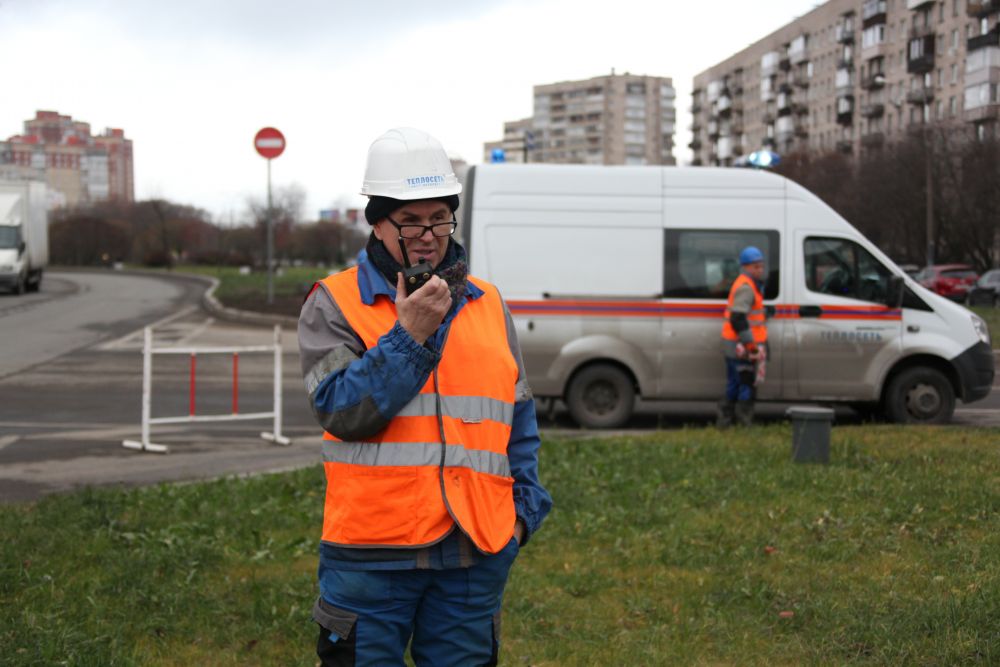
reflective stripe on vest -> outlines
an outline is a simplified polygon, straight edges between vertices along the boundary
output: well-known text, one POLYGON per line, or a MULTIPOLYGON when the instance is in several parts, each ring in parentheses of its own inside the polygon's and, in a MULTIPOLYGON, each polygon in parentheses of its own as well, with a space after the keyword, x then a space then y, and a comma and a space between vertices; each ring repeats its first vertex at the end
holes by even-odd
POLYGON ((735 294, 740 287, 745 284, 750 286, 754 295, 754 301, 751 309, 747 314, 747 319, 754 342, 761 343, 767 342, 766 316, 763 301, 763 297, 753 280, 745 274, 740 274, 734 282, 729 294, 727 307, 724 312, 724 319, 722 331, 722 339, 732 341, 739 341, 739 335, 731 325, 731 313, 735 294))
MULTIPOLYGON (((344 442, 324 433, 323 455, 327 481, 322 540, 344 546, 383 546, 416 547, 434 543, 444 537, 456 523, 482 552, 497 553, 512 538, 515 519, 511 476, 507 450, 513 419, 518 369, 507 340, 506 319, 498 292, 490 285, 470 278, 485 294, 465 304, 451 324, 439 364, 420 392, 395 415, 383 430, 362 442, 344 442)), ((381 295, 370 307, 361 301, 356 267, 321 281, 368 350, 397 323, 395 303, 381 295)))

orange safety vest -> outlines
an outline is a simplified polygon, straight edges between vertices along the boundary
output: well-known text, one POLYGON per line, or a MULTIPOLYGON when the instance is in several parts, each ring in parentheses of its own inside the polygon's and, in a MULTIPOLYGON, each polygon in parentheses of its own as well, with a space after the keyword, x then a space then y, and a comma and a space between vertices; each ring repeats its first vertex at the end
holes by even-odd
POLYGON ((754 301, 752 307, 747 316, 753 338, 756 343, 765 343, 767 339, 767 333, 765 311, 763 303, 763 297, 754 281, 749 276, 741 273, 734 282, 730 291, 727 306, 724 313, 724 321, 722 331, 722 339, 732 341, 739 341, 739 336, 731 324, 731 313, 735 294, 742 285, 747 284, 752 288, 754 295, 754 301))
MULTIPOLYGON (((359 442, 345 442, 325 432, 323 450, 327 483, 322 536, 323 541, 342 546, 420 547, 440 541, 456 524, 482 552, 497 553, 512 539, 516 517, 512 489, 513 484, 507 452, 513 418, 518 367, 509 347, 503 304, 496 287, 469 277, 485 294, 466 303, 452 321, 439 363, 419 393, 378 433, 359 442)), ((355 267, 321 281, 368 350, 398 321, 394 302, 379 297, 371 307, 362 303, 355 267)))

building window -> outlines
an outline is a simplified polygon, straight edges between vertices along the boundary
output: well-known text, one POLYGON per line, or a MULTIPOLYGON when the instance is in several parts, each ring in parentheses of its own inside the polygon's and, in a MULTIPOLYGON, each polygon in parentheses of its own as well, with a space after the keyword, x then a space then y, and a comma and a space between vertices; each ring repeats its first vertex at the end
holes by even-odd
POLYGON ((955 116, 957 109, 956 103, 956 99, 953 95, 949 99, 949 116, 951 117, 955 116))

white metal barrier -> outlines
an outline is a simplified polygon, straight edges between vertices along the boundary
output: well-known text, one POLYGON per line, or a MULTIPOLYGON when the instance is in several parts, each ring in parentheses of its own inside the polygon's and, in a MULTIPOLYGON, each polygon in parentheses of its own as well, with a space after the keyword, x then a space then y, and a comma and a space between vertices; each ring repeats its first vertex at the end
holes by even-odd
POLYGON ((282 369, 281 326, 274 326, 274 341, 272 345, 232 347, 170 347, 154 348, 152 327, 144 328, 141 440, 125 440, 122 445, 127 448, 160 453, 168 452, 168 446, 150 442, 150 429, 151 425, 196 422, 214 422, 238 420, 273 419, 273 431, 260 433, 263 439, 283 445, 289 445, 292 441, 281 434, 282 420, 282 369), (152 392, 152 363, 154 354, 190 355, 189 414, 185 416, 163 417, 152 418, 151 414, 152 392), (197 356, 206 354, 231 354, 233 358, 232 414, 196 415, 196 368, 197 356), (239 396, 238 385, 240 353, 258 353, 272 352, 274 357, 273 410, 269 412, 239 413, 239 396))

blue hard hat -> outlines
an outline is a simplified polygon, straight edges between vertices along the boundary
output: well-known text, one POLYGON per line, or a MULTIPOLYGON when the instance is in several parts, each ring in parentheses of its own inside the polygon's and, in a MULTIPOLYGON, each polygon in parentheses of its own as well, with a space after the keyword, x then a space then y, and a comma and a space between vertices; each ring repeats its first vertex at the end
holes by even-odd
POLYGON ((742 250, 739 256, 739 261, 740 265, 745 265, 764 261, 763 253, 755 246, 748 246, 742 250))

